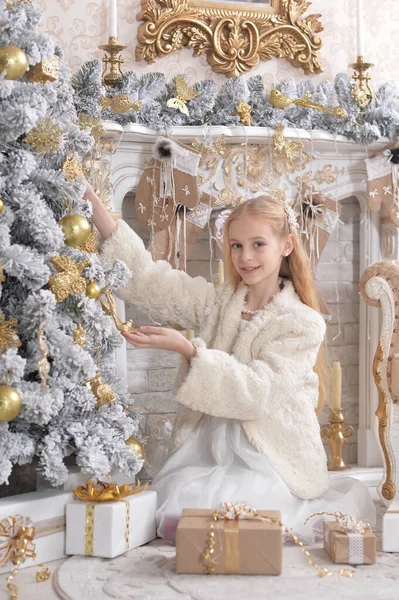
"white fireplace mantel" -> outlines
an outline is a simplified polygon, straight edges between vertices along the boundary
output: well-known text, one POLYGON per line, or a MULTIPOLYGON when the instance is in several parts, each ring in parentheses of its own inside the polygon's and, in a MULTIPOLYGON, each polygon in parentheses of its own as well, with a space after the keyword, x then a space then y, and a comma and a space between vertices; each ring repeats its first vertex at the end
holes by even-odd
MULTIPOLYGON (((367 202, 365 158, 374 154, 386 146, 387 140, 366 147, 355 143, 342 136, 335 136, 326 132, 284 129, 285 138, 302 141, 305 151, 314 157, 310 166, 313 173, 322 171, 329 164, 339 175, 333 183, 324 182, 316 188, 339 201, 355 196, 360 204, 360 277, 367 266, 383 259, 389 260, 399 258, 397 229, 389 223, 384 213, 370 211, 367 202)), ((360 304, 359 376, 359 407, 358 462, 362 467, 379 467, 382 463, 381 453, 376 441, 374 431, 375 412, 378 402, 378 394, 373 380, 372 367, 373 357, 378 343, 380 327, 378 309, 368 306, 361 299, 360 304)), ((121 214, 123 200, 127 193, 136 189, 145 162, 150 159, 156 136, 155 132, 141 125, 133 124, 123 127, 115 123, 104 122, 107 137, 112 137, 117 143, 117 149, 111 160, 111 181, 114 193, 112 211, 121 214)), ((177 140, 188 143, 194 138, 204 138, 205 133, 215 139, 224 134, 227 144, 272 145, 274 131, 258 127, 226 127, 216 126, 207 128, 199 127, 171 127, 167 134, 177 140)), ((123 347, 118 354, 119 375, 126 378, 126 351, 123 347)), ((124 318, 124 305, 119 301, 119 310, 124 318)), ((297 195, 293 185, 292 197, 297 195)), ((285 189, 290 198, 290 190, 285 189)))

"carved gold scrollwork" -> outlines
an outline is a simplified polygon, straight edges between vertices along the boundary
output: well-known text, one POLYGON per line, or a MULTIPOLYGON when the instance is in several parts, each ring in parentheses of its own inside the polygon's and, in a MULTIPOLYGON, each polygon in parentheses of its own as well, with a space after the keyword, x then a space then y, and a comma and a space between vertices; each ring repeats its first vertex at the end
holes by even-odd
POLYGON ((322 71, 319 54, 322 43, 318 34, 323 28, 319 20, 320 15, 312 15, 304 16, 309 4, 308 0, 272 0, 272 5, 247 8, 240 8, 238 4, 221 4, 199 0, 142 0, 142 10, 136 18, 143 22, 138 29, 138 45, 136 49, 136 60, 145 60, 149 63, 155 62, 158 58, 185 47, 192 48, 195 56, 206 54, 214 72, 225 74, 229 78, 238 76, 250 70, 262 60, 271 60, 273 56, 286 58, 293 66, 303 68, 306 74, 322 71))

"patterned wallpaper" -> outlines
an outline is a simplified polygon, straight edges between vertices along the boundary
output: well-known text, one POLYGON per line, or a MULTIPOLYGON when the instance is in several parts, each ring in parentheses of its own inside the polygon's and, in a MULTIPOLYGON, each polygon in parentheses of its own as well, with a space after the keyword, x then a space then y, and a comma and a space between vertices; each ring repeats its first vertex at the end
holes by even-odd
MULTIPOLYGON (((71 68, 74 72, 84 61, 103 56, 97 46, 107 42, 107 14, 108 0, 37 0, 45 9, 42 28, 59 40, 62 45, 71 68)), ((308 12, 321 14, 324 30, 321 34, 323 45, 321 53, 324 73, 312 76, 316 81, 333 78, 338 71, 349 71, 347 65, 355 59, 356 51, 356 0, 313 0, 308 12)), ((372 71, 374 87, 391 79, 399 79, 399 0, 364 0, 365 39, 368 50, 366 58, 377 66, 372 71)), ((226 80, 224 76, 213 73, 204 57, 192 58, 192 51, 187 49, 173 53, 151 65, 144 62, 136 63, 134 57, 138 24, 136 17, 140 10, 142 0, 118 0, 119 42, 129 46, 125 52, 125 68, 141 73, 148 71, 163 71, 168 78, 180 73, 186 74, 192 84, 199 79, 210 78, 222 82, 226 80)), ((307 78, 300 69, 294 68, 282 58, 266 62, 262 62, 249 74, 262 74, 267 86, 288 76, 294 76, 298 81, 307 78)))

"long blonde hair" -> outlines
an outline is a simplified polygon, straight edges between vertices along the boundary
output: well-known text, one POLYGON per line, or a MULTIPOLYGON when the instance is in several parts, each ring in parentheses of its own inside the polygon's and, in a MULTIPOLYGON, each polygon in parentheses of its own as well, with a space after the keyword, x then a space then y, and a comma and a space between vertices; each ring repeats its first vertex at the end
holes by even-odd
MULTIPOLYGON (((229 229, 231 222, 237 218, 247 214, 266 221, 271 225, 275 233, 283 238, 287 237, 290 233, 287 217, 282 201, 268 196, 261 196, 244 202, 233 210, 226 222, 224 230, 224 263, 227 277, 236 288, 243 279, 234 268, 231 257, 231 249, 229 239, 229 229)), ((310 266, 309 261, 299 236, 294 235, 294 248, 287 257, 283 257, 279 273, 281 277, 291 280, 295 290, 303 303, 320 313, 319 295, 310 266)), ((319 399, 316 413, 318 415, 325 402, 328 379, 327 356, 325 340, 319 350, 314 369, 319 378, 319 399)))

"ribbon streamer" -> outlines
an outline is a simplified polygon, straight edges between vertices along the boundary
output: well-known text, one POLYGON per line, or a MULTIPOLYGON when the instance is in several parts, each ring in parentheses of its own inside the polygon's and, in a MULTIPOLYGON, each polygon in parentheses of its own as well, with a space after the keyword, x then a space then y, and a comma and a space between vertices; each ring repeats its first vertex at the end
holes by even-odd
POLYGON ((118 501, 128 496, 140 493, 148 488, 148 483, 141 485, 139 479, 136 487, 132 488, 130 485, 124 484, 120 486, 115 483, 111 483, 99 482, 95 485, 91 480, 87 480, 86 486, 78 486, 74 488, 73 493, 78 500, 85 502, 99 502, 118 501))

